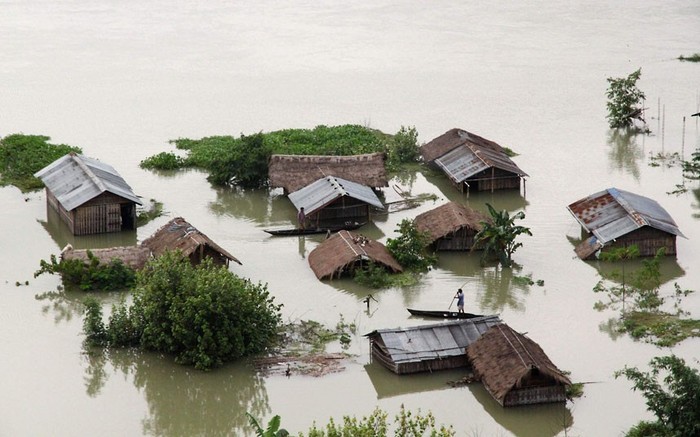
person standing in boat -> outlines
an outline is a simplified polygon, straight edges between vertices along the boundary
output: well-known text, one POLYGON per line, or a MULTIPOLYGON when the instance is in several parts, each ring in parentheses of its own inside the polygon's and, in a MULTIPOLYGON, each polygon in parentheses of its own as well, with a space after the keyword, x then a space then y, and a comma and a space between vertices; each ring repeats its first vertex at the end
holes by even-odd
POLYGON ((456 295, 454 299, 457 299, 457 304, 458 312, 460 313, 464 313, 464 298, 463 289, 459 288, 456 295))
POLYGON ((299 229, 304 230, 305 230, 305 226, 306 218, 305 211, 304 207, 301 207, 297 215, 299 229))

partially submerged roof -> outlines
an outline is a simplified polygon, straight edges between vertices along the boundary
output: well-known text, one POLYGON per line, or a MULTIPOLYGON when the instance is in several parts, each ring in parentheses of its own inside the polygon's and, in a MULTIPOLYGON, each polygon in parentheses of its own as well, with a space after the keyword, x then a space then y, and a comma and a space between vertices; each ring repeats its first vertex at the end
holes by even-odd
POLYGON ((337 177, 331 176, 326 176, 314 182, 307 186, 289 194, 289 198, 297 209, 304 207, 307 215, 312 214, 334 201, 345 196, 354 198, 380 209, 384 209, 383 204, 371 188, 366 186, 337 177))
POLYGON ((619 237, 644 226, 648 226, 675 235, 685 237, 667 211, 655 201, 646 197, 615 188, 609 188, 579 200, 566 207, 586 231, 592 233, 600 244, 605 244, 619 237))
POLYGON ((64 249, 61 254, 62 259, 69 260, 76 259, 88 264, 90 260, 88 255, 88 251, 103 264, 109 264, 115 259, 120 261, 125 265, 135 270, 141 270, 150 258, 151 251, 147 247, 141 246, 134 246, 107 248, 83 249, 74 249, 70 246, 64 249))
POLYGON ((173 251, 180 250, 185 256, 189 256, 199 249, 203 246, 207 246, 234 262, 242 264, 238 259, 214 242, 208 237, 186 221, 181 217, 176 217, 168 222, 158 230, 150 237, 141 243, 144 246, 149 248, 155 257, 160 256, 166 251, 173 251))
POLYGON ((493 326, 501 323, 499 316, 495 315, 481 317, 406 328, 384 329, 372 331, 364 336, 371 337, 380 337, 392 361, 397 364, 407 363, 465 355, 465 348, 476 341, 493 326))
POLYGON ((142 203, 129 186, 113 167, 94 159, 71 152, 35 173, 34 176, 40 179, 53 194, 66 211, 70 211, 103 193, 108 192, 129 200, 141 205, 142 203))
POLYGON ((429 234, 431 243, 435 241, 459 230, 465 228, 471 229, 477 232, 482 228, 482 222, 491 220, 484 214, 474 210, 464 205, 454 202, 449 202, 434 209, 418 215, 414 220, 415 225, 418 230, 429 234))
POLYGON ((272 155, 269 164, 269 177, 271 187, 282 187, 288 193, 296 191, 323 177, 330 175, 370 187, 375 188, 389 186, 384 165, 385 155, 381 153, 359 155, 343 156, 309 155, 272 155))
POLYGON ((402 272, 402 268, 389 252, 383 244, 360 235, 343 230, 332 235, 311 251, 308 257, 310 267, 319 279, 336 277, 348 267, 362 261, 372 261, 385 267, 393 272, 402 272))
POLYGON ((502 323, 492 327, 467 348, 467 355, 476 374, 481 378, 482 382, 495 399, 502 404, 507 393, 514 388, 519 388, 526 378, 533 376, 533 372, 548 378, 555 384, 570 385, 571 381, 550 360, 539 345, 524 335, 516 332, 506 324, 502 323))

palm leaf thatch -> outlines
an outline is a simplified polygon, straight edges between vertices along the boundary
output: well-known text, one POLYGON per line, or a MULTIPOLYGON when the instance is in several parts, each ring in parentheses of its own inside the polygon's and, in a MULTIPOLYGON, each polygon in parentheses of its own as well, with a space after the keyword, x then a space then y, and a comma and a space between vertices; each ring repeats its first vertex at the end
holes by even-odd
POLYGON ((384 164, 385 154, 381 153, 346 156, 298 155, 272 155, 269 164, 270 187, 282 187, 286 193, 294 192, 326 176, 336 176, 369 187, 376 188, 388 186, 388 181, 384 164))
POLYGON ((145 247, 149 248, 153 255, 157 257, 161 255, 166 251, 180 251, 194 262, 199 262, 206 256, 212 257, 216 263, 228 265, 229 260, 241 264, 241 262, 181 217, 176 217, 168 222, 158 230, 150 237, 141 243, 145 247))
POLYGON ((111 248, 87 249, 74 249, 69 244, 62 252, 60 257, 64 260, 71 260, 76 259, 81 261, 86 264, 90 263, 88 255, 88 250, 102 264, 106 265, 111 263, 113 260, 118 259, 126 266, 136 270, 142 269, 150 258, 150 249, 142 246, 117 247, 111 248))
POLYGON ((360 235, 343 230, 328 238, 310 253, 308 259, 311 268, 319 279, 339 277, 343 272, 350 271, 371 261, 384 267, 391 272, 402 272, 402 268, 389 252, 383 244, 360 235))
POLYGON ((433 244, 440 238, 444 238, 461 230, 471 231, 472 236, 482 229, 482 221, 491 221, 491 219, 482 213, 455 202, 449 202, 434 209, 418 215, 414 220, 415 226, 420 232, 424 232, 428 234, 430 238, 430 243, 433 244))
POLYGON ((506 324, 499 324, 492 327, 475 342, 467 347, 467 356, 476 375, 495 399, 503 406, 507 406, 523 403, 565 401, 565 387, 572 384, 569 378, 552 363, 538 344, 522 334, 516 332, 506 324), (517 392, 528 391, 535 392, 540 399, 534 400, 531 395, 528 401, 517 402, 517 392), (555 389, 547 393, 547 388, 555 389))

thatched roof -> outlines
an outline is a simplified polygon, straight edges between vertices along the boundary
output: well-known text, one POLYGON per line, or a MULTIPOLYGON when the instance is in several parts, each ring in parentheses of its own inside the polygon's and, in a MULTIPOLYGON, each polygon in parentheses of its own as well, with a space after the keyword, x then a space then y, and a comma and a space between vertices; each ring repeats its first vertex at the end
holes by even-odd
POLYGON ((369 187, 376 188, 388 186, 388 181, 384 164, 385 156, 382 152, 369 154, 346 156, 298 155, 272 155, 269 164, 269 177, 271 187, 282 187, 288 193, 296 191, 326 176, 336 176, 369 187))
POLYGON ((462 129, 454 128, 439 136, 427 143, 421 146, 420 151, 423 161, 430 162, 444 155, 457 147, 465 145, 471 145, 476 146, 481 149, 494 151, 500 153, 505 154, 504 148, 494 142, 462 129))
POLYGON ((186 221, 182 217, 178 217, 171 220, 154 233, 153 235, 141 243, 144 246, 149 248, 156 257, 161 255, 166 251, 171 251, 180 250, 185 256, 189 256, 199 249, 203 246, 208 247, 234 262, 241 264, 241 262, 228 252, 215 243, 208 237, 186 221))
POLYGON ((421 232, 427 232, 430 237, 430 242, 433 243, 437 240, 457 231, 464 228, 472 229, 476 232, 480 231, 482 227, 481 221, 490 221, 491 219, 481 212, 472 209, 464 205, 454 202, 449 202, 434 209, 418 215, 414 220, 416 228, 421 232))
MULTIPOLYGON (((109 248, 89 249, 92 254, 99 260, 101 264, 109 264, 113 259, 118 259, 127 266, 135 270, 139 270, 144 267, 150 256, 150 249, 142 246, 130 246, 128 247, 119 247, 109 248)), ((66 260, 77 259, 87 263, 89 262, 88 253, 88 249, 74 249, 69 245, 61 252, 61 258, 66 260)))
POLYGON ((361 235, 342 230, 327 239, 309 253, 308 259, 310 266, 319 279, 337 277, 347 268, 360 261, 372 261, 385 267, 392 272, 401 272, 402 268, 389 252, 384 245, 376 241, 368 239, 361 235))
POLYGON ((522 334, 516 332, 506 324, 500 324, 492 327, 475 342, 467 347, 467 356, 472 365, 475 373, 495 399, 502 404, 507 393, 514 388, 518 388, 529 379, 537 374, 551 380, 553 385, 570 385, 571 381, 550 360, 538 344, 522 334))

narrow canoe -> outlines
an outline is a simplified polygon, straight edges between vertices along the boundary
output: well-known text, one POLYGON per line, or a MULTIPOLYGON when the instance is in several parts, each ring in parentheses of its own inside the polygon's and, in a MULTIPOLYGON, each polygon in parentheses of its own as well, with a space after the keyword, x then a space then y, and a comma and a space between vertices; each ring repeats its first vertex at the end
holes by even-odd
POLYGON ((420 310, 408 308, 407 309, 411 314, 416 316, 437 318, 456 319, 467 319, 479 317, 483 317, 483 315, 468 313, 462 313, 450 311, 430 310, 420 310))
POLYGON ((319 234, 331 232, 337 232, 341 230, 354 230, 359 228, 366 224, 366 222, 359 223, 357 222, 353 222, 335 226, 327 226, 323 227, 302 229, 298 228, 276 229, 265 229, 264 231, 272 235, 279 236, 295 236, 302 235, 319 234))

